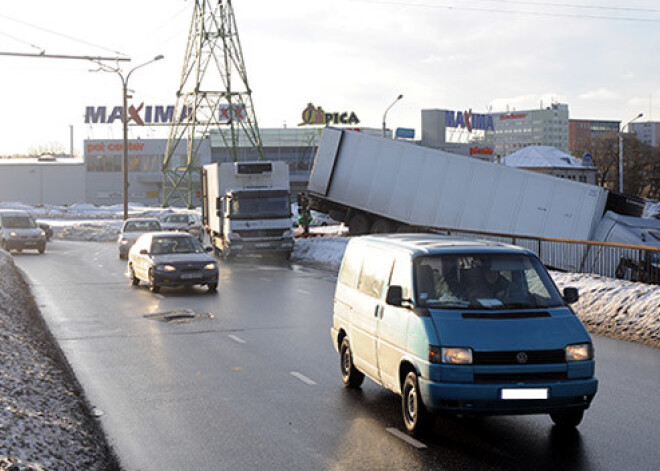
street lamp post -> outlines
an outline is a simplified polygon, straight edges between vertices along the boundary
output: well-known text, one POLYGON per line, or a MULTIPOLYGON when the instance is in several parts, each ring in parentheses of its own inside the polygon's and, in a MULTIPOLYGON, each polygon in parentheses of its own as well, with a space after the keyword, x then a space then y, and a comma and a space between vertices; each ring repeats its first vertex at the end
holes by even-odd
POLYGON ((633 122, 643 116, 643 113, 639 113, 638 115, 622 127, 619 136, 619 183, 618 187, 619 193, 623 193, 623 183, 624 161, 624 146, 623 135, 625 128, 629 126, 633 122))
POLYGON ((119 67, 109 67, 108 65, 96 60, 92 60, 99 65, 101 71, 117 73, 122 82, 123 111, 122 112, 123 134, 123 158, 122 162, 123 184, 123 217, 125 221, 128 217, 128 189, 129 185, 128 180, 128 81, 132 73, 138 69, 159 60, 163 59, 164 55, 158 55, 152 59, 131 69, 125 76, 119 67))
POLYGON ((387 113, 397 102, 403 98, 403 94, 400 94, 394 101, 391 105, 388 106, 384 113, 382 123, 382 137, 386 137, 386 117, 387 113))

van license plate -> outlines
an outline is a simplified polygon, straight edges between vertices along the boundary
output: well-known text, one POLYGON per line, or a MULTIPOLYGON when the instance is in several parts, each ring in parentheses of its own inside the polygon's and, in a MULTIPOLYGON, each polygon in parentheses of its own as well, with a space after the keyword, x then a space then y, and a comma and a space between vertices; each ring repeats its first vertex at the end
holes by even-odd
POLYGON ((549 393, 548 388, 518 388, 514 389, 501 389, 501 399, 506 400, 539 400, 548 399, 549 393))

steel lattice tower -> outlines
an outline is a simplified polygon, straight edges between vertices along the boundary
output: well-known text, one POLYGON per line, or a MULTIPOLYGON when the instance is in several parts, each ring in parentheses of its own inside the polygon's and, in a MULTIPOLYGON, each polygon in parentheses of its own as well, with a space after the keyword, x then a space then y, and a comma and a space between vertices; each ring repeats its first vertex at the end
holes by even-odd
POLYGON ((199 160, 197 156, 204 139, 209 137, 211 130, 216 129, 234 161, 238 160, 239 137, 248 140, 258 159, 264 159, 260 135, 253 104, 231 0, 196 0, 194 8, 174 115, 174 122, 170 132, 163 164, 163 205, 167 206, 176 201, 183 201, 189 208, 193 206, 193 194, 199 190, 199 160), (177 149, 185 140, 187 145, 186 162, 176 162, 177 149))

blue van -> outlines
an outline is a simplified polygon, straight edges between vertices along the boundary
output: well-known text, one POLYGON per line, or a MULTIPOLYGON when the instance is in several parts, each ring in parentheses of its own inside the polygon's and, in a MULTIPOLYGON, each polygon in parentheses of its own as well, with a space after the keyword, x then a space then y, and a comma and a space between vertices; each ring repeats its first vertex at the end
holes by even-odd
POLYGON ((342 379, 347 388, 358 388, 366 377, 402 396, 403 423, 409 435, 420 436, 430 427, 433 413, 444 412, 459 414, 548 414, 558 427, 575 427, 580 423, 597 390, 593 344, 589 334, 569 305, 579 299, 576 288, 565 288, 562 296, 536 254, 522 248, 487 241, 458 239, 426 234, 398 234, 392 235, 356 237, 348 243, 339 273, 334 300, 332 341, 339 354, 342 379))

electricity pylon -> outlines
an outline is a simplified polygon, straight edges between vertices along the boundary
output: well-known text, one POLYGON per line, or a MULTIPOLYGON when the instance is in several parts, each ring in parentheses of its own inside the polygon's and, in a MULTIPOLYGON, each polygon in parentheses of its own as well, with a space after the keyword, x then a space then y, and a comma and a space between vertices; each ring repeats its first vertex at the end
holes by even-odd
POLYGON ((163 205, 168 206, 176 201, 183 201, 189 208, 193 207, 194 192, 199 191, 199 165, 198 152, 205 138, 209 138, 211 130, 217 129, 234 162, 238 160, 239 140, 241 136, 247 139, 260 160, 264 158, 260 135, 253 104, 231 0, 196 0, 194 8, 174 115, 174 122, 170 132, 163 164, 163 205), (186 162, 176 162, 177 150, 186 139, 186 162))

